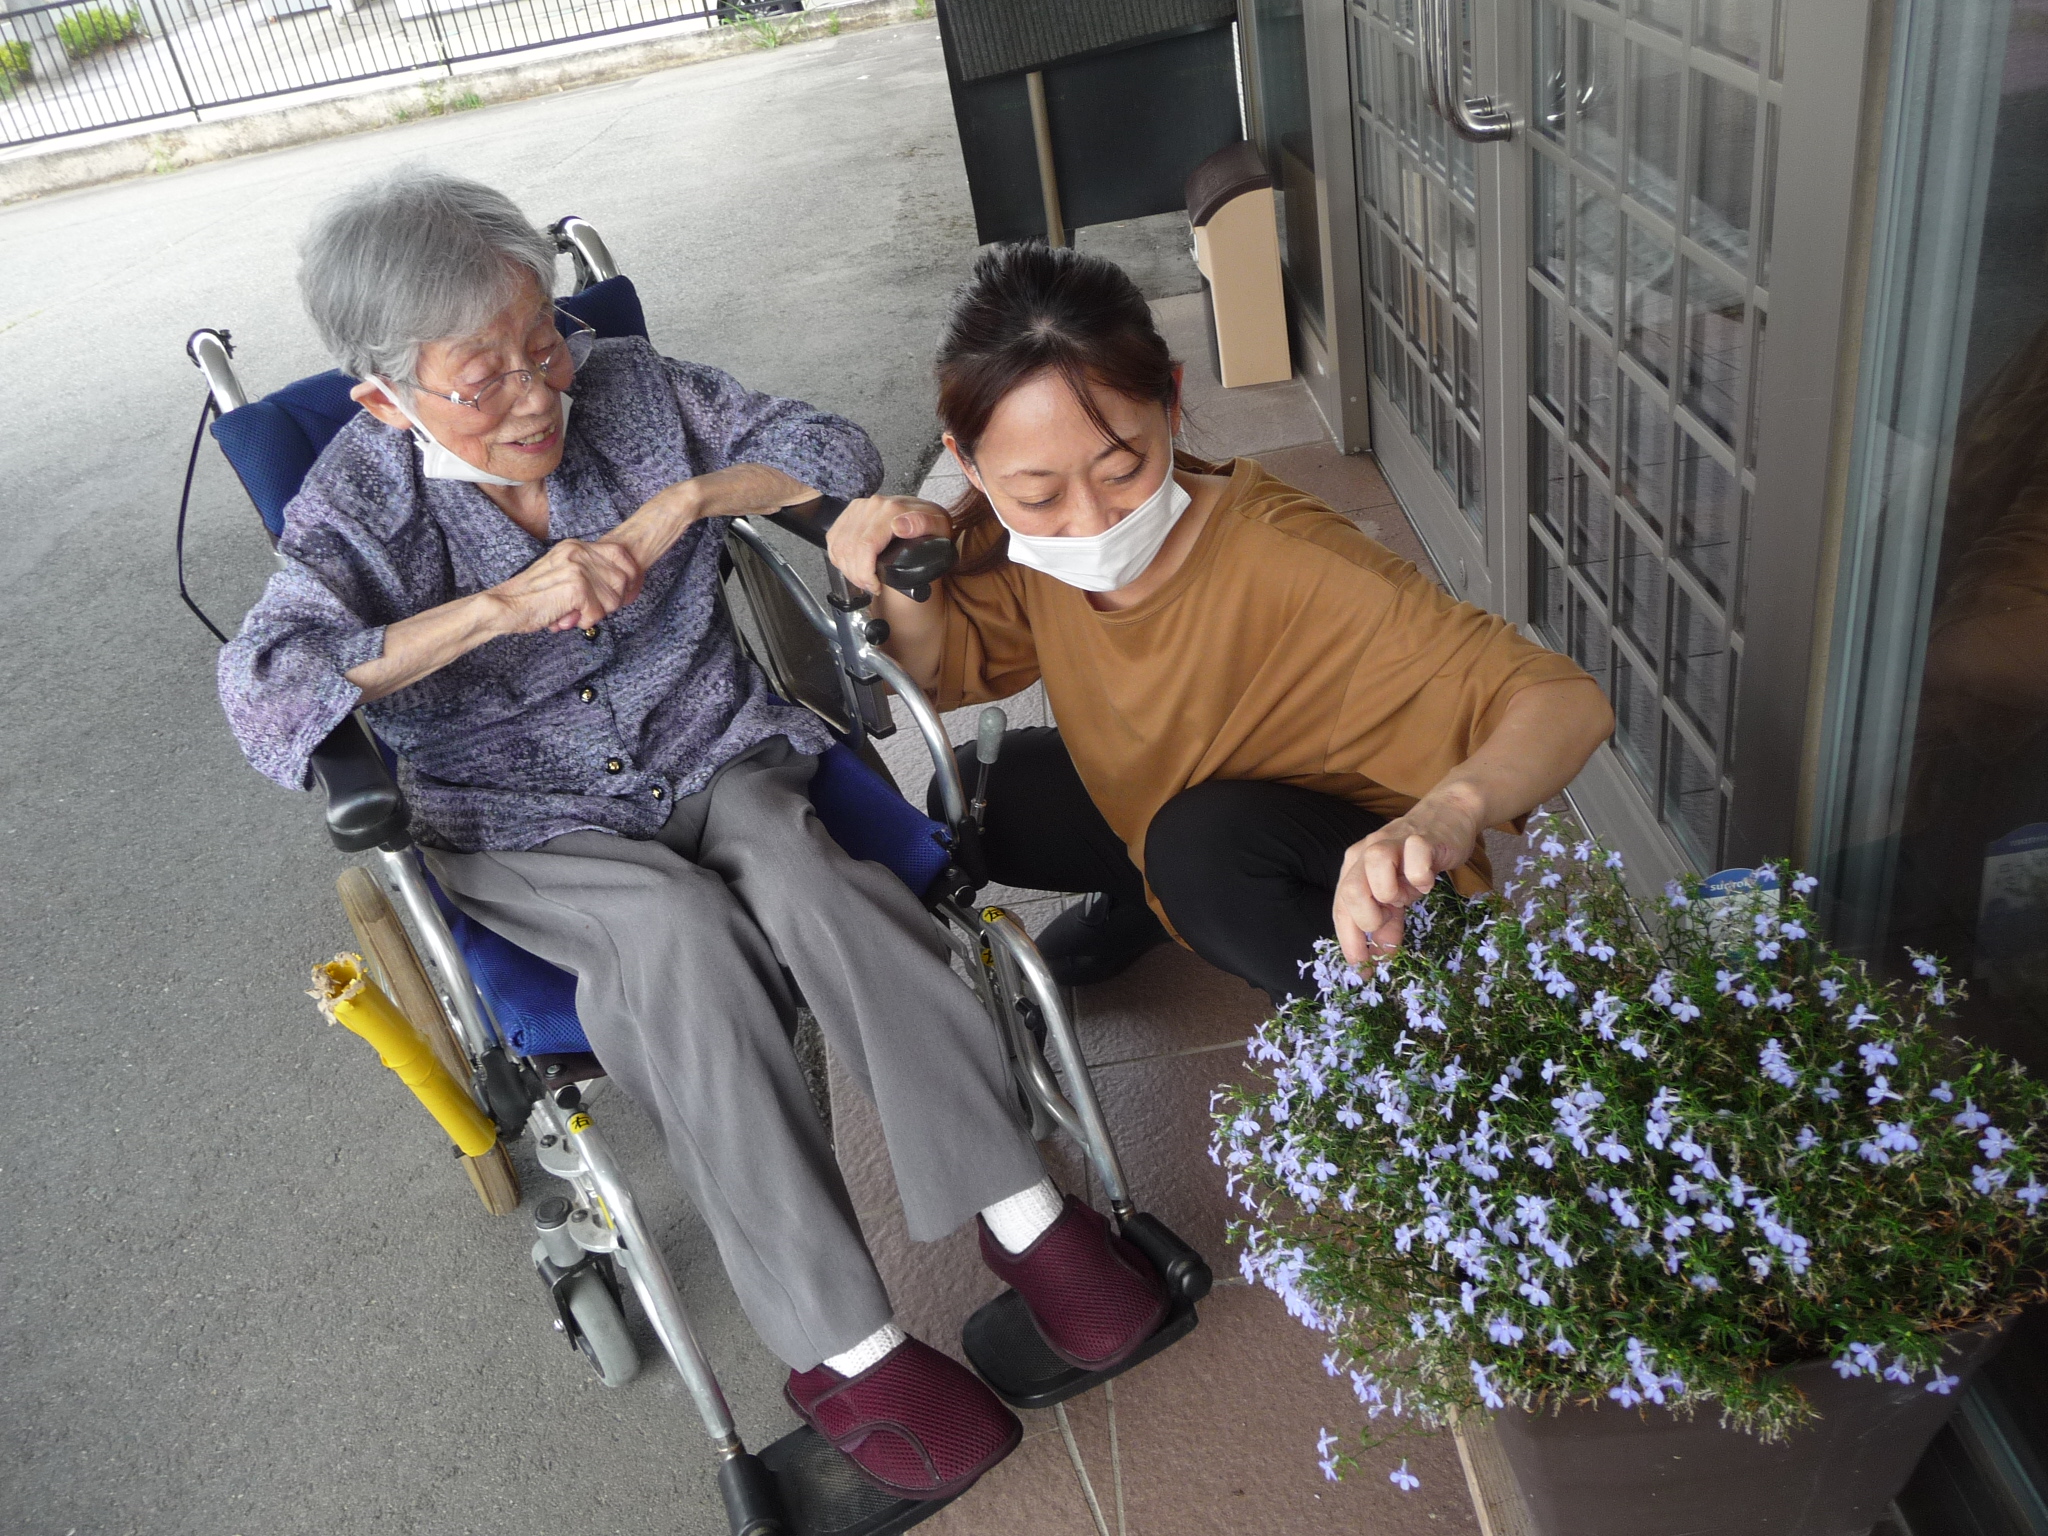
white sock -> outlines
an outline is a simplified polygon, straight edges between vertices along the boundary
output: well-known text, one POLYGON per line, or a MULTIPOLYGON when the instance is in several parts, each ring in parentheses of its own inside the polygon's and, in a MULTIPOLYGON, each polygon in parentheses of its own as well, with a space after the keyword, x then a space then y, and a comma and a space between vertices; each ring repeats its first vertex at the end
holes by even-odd
POLYGON ((890 1321, 847 1351, 825 1358, 822 1363, 843 1377, 851 1378, 875 1365, 894 1349, 906 1341, 907 1336, 901 1328, 890 1321))
POLYGON ((999 1244, 1009 1253, 1018 1254, 1028 1248, 1058 1220, 1064 1209, 1063 1196, 1049 1177, 984 1209, 980 1214, 999 1244))

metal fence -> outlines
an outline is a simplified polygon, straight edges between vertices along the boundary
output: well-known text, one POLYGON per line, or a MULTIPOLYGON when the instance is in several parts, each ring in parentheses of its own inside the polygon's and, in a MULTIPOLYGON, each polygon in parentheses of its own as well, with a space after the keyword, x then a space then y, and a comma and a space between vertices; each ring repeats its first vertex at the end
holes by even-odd
POLYGON ((0 145, 20 145, 100 128, 172 117, 296 92, 439 67, 586 38, 673 23, 703 27, 801 7, 786 0, 746 0, 703 8, 703 0, 59 0, 0 13, 0 145))

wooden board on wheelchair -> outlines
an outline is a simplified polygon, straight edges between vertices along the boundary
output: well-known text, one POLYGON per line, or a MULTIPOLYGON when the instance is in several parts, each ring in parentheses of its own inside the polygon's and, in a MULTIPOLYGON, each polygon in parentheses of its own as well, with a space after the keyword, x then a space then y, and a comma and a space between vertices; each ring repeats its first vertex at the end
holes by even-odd
MULTIPOLYGON (((471 1082, 470 1064, 393 906, 366 869, 352 866, 339 875, 336 887, 360 948, 376 980, 404 1016, 420 1031, 445 1069, 460 1084, 471 1082)), ((458 1157, 475 1191, 490 1215, 507 1215, 519 1209, 520 1193, 516 1172, 502 1140, 479 1157, 458 1157)))

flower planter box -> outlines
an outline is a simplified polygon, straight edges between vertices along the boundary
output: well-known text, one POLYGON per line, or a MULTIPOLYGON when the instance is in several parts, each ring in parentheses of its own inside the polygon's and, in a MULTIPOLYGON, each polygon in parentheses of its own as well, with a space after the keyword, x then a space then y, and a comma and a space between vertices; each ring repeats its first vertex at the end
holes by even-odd
POLYGON ((1958 1406, 1960 1392, 2003 1343, 2007 1330, 1989 1325, 1960 1333, 1944 1357, 1942 1368, 1961 1380, 1954 1394, 1934 1394, 1918 1382, 1906 1385, 1841 1378, 1825 1360, 1789 1367, 1783 1374, 1811 1400, 1821 1419, 1776 1445, 1719 1426, 1716 1409, 1706 1404, 1688 1421, 1660 1408, 1569 1407, 1556 1416, 1509 1409, 1493 1415, 1494 1434, 1514 1473, 1535 1536, 1866 1536, 1909 1477, 1927 1446, 1958 1406))

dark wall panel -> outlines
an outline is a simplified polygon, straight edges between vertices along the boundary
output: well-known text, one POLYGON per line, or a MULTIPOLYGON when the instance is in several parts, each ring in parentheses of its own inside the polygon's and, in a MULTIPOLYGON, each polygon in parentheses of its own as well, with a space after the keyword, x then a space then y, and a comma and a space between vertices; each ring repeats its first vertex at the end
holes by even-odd
MULTIPOLYGON (((1064 220, 1070 228, 1173 211, 1184 206, 1184 180, 1203 158, 1241 138, 1231 29, 1226 26, 1187 33, 1047 67, 1043 71, 1064 220)), ((1025 82, 1021 74, 960 84, 956 72, 952 91, 980 241, 1040 238, 1046 234, 1025 82)))

